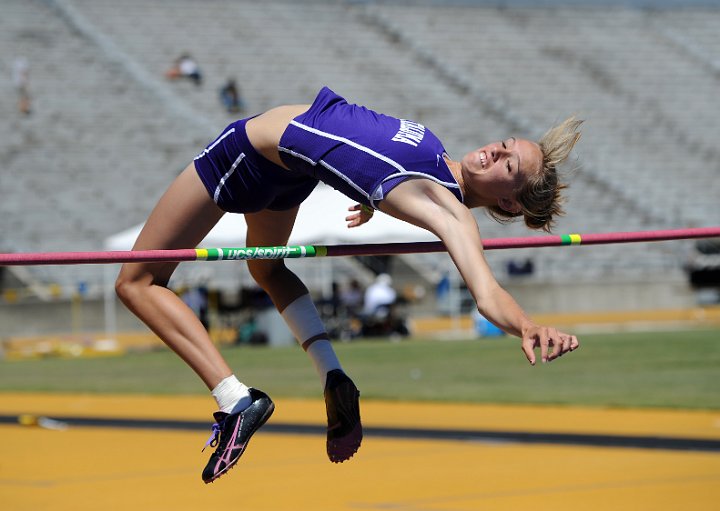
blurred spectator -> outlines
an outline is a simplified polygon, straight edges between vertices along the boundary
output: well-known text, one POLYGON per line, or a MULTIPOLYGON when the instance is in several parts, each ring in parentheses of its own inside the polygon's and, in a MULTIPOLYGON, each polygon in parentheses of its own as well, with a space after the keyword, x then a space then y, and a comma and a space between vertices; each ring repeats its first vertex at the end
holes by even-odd
POLYGON ((374 282, 366 289, 364 297, 364 313, 367 315, 376 315, 383 312, 383 309, 387 310, 396 300, 397 294, 392 285, 392 278, 387 274, 384 273, 377 276, 374 282))
POLYGON ((696 294, 697 303, 700 305, 714 305, 720 303, 720 238, 710 238, 706 239, 697 240, 686 264, 685 268, 688 273, 690 283, 696 294))
POLYGON ((508 275, 512 277, 523 276, 528 276, 534 274, 534 262, 529 258, 522 261, 510 260, 507 265, 508 275))
POLYGON ((365 337, 408 336, 409 332, 404 315, 397 310, 398 299, 396 291, 392 286, 392 280, 389 275, 384 273, 377 276, 374 282, 366 289, 364 297, 364 312, 361 333, 365 337))
POLYGON ((316 302, 316 306, 324 312, 323 316, 337 317, 341 303, 340 292, 340 286, 334 279, 331 284, 331 289, 330 296, 326 295, 321 299, 316 302))
POLYGON ((231 114, 235 114, 244 110, 244 102, 241 96, 240 91, 235 80, 230 78, 220 90, 220 98, 223 105, 227 112, 231 114))
POLYGON ((208 307, 208 289, 202 285, 197 287, 192 287, 185 291, 181 296, 183 301, 196 315, 206 330, 209 330, 208 307))
POLYGON ((342 291, 340 295, 340 300, 342 305, 351 317, 359 314, 362 308, 363 302, 363 290, 358 280, 353 278, 349 283, 347 288, 342 291))
POLYGON ((29 65, 27 59, 23 57, 19 57, 14 61, 12 72, 13 82, 18 94, 18 111, 25 115, 29 115, 31 112, 31 103, 29 91, 29 65))
POLYGON ((451 291, 451 285, 449 272, 444 272, 441 278, 438 282, 435 290, 437 307, 440 312, 444 314, 449 314, 452 312, 451 291))
POLYGON ((238 334, 235 343, 238 344, 261 345, 268 345, 268 339, 267 334, 259 329, 257 324, 257 320, 253 311, 247 319, 247 320, 238 327, 238 334))
POLYGON ((165 74, 166 78, 171 80, 182 79, 189 79, 197 86, 202 85, 202 74, 199 66, 195 60, 188 54, 183 54, 176 60, 171 68, 167 70, 165 74))

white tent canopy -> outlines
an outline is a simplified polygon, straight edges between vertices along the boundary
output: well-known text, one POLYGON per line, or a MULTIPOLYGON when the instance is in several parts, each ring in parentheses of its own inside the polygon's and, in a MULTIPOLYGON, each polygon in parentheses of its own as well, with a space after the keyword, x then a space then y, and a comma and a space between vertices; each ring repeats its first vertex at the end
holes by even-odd
MULTIPOLYGON (((320 184, 307 200, 301 206, 288 244, 295 245, 320 244, 352 244, 390 242, 438 241, 437 237, 427 231, 379 212, 366 224, 357 228, 348 229, 344 218, 349 214, 348 209, 354 202, 328 186, 320 184)), ((247 228, 243 215, 226 214, 201 243, 201 247, 235 247, 244 245, 247 228)), ((105 250, 130 250, 144 224, 140 224, 107 238, 105 244, 105 250)))
MULTIPOLYGON (((349 213, 348 208, 355 202, 326 185, 320 184, 301 206, 288 245, 320 245, 401 242, 438 241, 437 237, 427 231, 379 212, 367 223, 357 228, 348 228, 345 218, 349 213)), ((186 282, 197 280, 215 281, 230 287, 236 286, 239 281, 245 280, 246 265, 209 263, 192 263, 179 270, 177 278, 186 282), (208 279, 208 273, 214 277, 208 279)), ((226 213, 201 243, 200 247, 237 247, 245 245, 247 226, 243 215, 226 213)), ((317 261, 293 260, 294 271, 300 270, 300 278, 313 280, 317 286, 327 291, 333 277, 334 268, 342 267, 341 261, 332 262, 330 257, 317 261)), ((144 224, 140 224, 105 239, 104 246, 106 250, 131 250, 144 224)), ((115 299, 112 283, 114 276, 109 270, 106 275, 105 311, 107 336, 113 339, 116 329, 116 323, 114 303, 115 299)))

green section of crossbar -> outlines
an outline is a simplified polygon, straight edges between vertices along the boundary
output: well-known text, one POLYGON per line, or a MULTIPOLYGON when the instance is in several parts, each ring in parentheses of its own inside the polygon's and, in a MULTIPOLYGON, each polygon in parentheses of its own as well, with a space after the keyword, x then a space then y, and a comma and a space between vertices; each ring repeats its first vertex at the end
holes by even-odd
POLYGON ((195 249, 197 256, 197 260, 204 261, 235 260, 268 259, 302 258, 323 256, 327 254, 327 249, 323 246, 318 246, 308 245, 306 246, 282 246, 260 247, 218 248, 205 248, 195 249))

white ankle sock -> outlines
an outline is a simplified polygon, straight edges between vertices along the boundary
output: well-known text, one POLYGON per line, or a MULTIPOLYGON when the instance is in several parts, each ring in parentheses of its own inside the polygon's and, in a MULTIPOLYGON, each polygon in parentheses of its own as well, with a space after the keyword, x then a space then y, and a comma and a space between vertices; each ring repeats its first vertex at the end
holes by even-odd
POLYGON ((333 349, 323 323, 308 293, 296 299, 282 311, 281 315, 299 343, 311 358, 324 388, 327 372, 334 369, 343 369, 333 349))
POLYGON ((321 380, 321 384, 324 390, 326 378, 328 372, 334 369, 342 369, 339 361, 334 351, 330 341, 326 339, 319 339, 314 342, 307 348, 306 352, 310 357, 321 380))
POLYGON ((236 413, 243 410, 249 406, 252 402, 248 387, 243 384, 233 375, 222 380, 211 392, 217 403, 220 410, 226 413, 236 413))

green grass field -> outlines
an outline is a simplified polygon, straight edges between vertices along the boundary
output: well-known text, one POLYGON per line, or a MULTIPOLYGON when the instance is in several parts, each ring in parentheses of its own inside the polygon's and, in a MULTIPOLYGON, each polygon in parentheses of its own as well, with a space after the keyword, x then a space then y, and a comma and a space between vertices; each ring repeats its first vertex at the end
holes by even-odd
MULTIPOLYGON (((450 341, 363 341, 337 344, 336 348, 345 368, 356 381, 365 399, 458 401, 463 402, 581 405, 592 406, 693 408, 720 409, 720 330, 692 330, 674 332, 598 334, 581 336, 581 349, 552 363, 531 367, 524 358, 517 339, 450 341)), ((0 361, 0 391, 23 391, 198 394, 207 392, 199 379, 169 349, 108 358, 0 361)), ((222 351, 241 380, 277 396, 290 397, 320 397, 321 389, 310 362, 299 348, 230 347, 222 351)))

